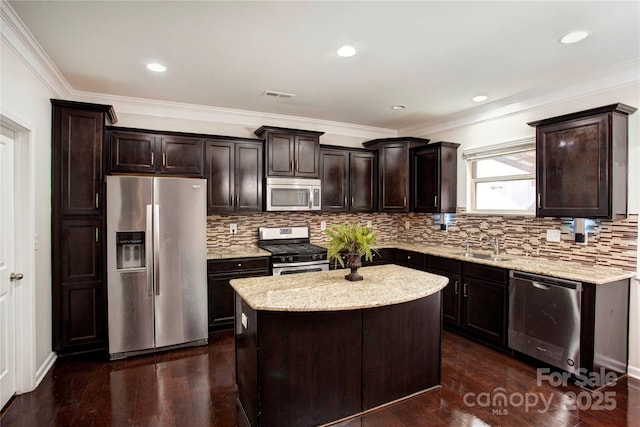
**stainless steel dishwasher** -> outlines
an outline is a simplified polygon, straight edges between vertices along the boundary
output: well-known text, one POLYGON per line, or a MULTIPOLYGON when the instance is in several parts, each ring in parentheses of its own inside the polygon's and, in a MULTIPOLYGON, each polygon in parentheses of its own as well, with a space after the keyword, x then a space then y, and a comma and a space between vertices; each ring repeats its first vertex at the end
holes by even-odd
POLYGON ((509 288, 509 319, 508 344, 510 348, 572 373, 578 373, 580 366, 580 319, 582 284, 578 282, 511 270, 509 288))

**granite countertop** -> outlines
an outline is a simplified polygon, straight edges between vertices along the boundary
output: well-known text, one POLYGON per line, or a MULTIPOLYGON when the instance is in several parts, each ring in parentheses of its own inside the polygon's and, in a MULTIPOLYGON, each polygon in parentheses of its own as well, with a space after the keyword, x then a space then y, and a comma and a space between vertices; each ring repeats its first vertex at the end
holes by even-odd
POLYGON ((339 270, 311 273, 247 278, 230 280, 231 285, 241 298, 254 310, 310 312, 308 311, 331 311, 361 309, 397 304, 422 298, 433 294, 444 288, 448 282, 448 278, 421 271, 396 265, 390 264, 358 268, 358 272, 365 278, 361 281, 351 282, 343 278, 348 270, 339 270))
MULTIPOLYGON (((581 264, 566 261, 550 260, 533 257, 519 256, 504 253, 500 255, 502 261, 494 261, 490 259, 472 258, 460 255, 464 252, 463 248, 448 246, 436 246, 412 243, 390 242, 381 244, 378 247, 402 249, 474 263, 490 265, 507 269, 538 274, 599 285, 635 277, 635 272, 608 267, 586 266, 581 264)), ((474 253, 490 254, 490 252, 473 250, 474 253)))
MULTIPOLYGON (((550 276, 594 284, 603 284, 636 277, 635 272, 608 267, 588 266, 573 262, 543 259, 535 257, 519 256, 504 253, 500 255, 503 259, 499 261, 494 261, 490 259, 472 258, 463 256, 464 249, 460 247, 428 245, 416 243, 392 242, 379 242, 378 247, 383 248, 391 248, 402 249, 474 263, 490 265, 502 268, 550 276)), ((253 246, 236 246, 224 248, 209 249, 207 253, 207 259, 225 259, 255 257, 266 257, 271 256, 269 252, 253 246)), ((482 253, 489 254, 491 252, 474 250, 473 253, 482 253)))
POLYGON ((211 260, 222 259, 242 258, 259 257, 268 257, 272 254, 269 252, 254 246, 232 246, 234 247, 216 248, 209 248, 207 251, 207 259, 211 260))

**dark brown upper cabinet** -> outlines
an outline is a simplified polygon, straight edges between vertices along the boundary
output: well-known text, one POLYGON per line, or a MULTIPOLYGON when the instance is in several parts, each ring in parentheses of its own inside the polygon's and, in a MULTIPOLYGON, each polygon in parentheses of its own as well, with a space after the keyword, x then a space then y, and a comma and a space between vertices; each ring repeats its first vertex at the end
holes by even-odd
POLYGON ((106 283, 104 275, 105 254, 102 249, 105 233, 103 167, 103 138, 106 122, 116 123, 115 112, 111 106, 58 100, 52 100, 52 110, 52 307, 53 349, 60 354, 66 354, 107 349, 106 320, 106 283))
POLYGON ((117 173, 155 173, 171 175, 190 176, 198 177, 202 176, 203 138, 156 133, 149 131, 127 130, 120 130, 116 128, 110 128, 110 171, 117 173))
POLYGON ((635 108, 622 104, 615 104, 529 123, 528 124, 536 127, 536 146, 537 170, 536 175, 537 201, 536 216, 608 218, 627 214, 628 136, 628 115, 636 111, 635 108))
POLYGON ((320 178, 320 150, 319 137, 325 132, 319 132, 266 126, 262 126, 253 133, 265 141, 266 153, 265 159, 267 176, 286 177, 320 178))
POLYGON ((389 138, 372 140, 362 144, 367 148, 376 149, 378 154, 378 206, 380 212, 409 212, 410 208, 410 149, 426 145, 430 140, 421 138, 405 137, 403 138, 389 138))
POLYGON ((353 150, 337 148, 321 147, 321 158, 322 200, 322 210, 337 212, 371 212, 375 210, 376 196, 376 159, 375 152, 362 150, 353 150))
POLYGON ((207 210, 209 214, 218 213, 243 212, 262 212, 263 146, 263 142, 258 140, 205 140, 205 177, 207 181, 207 210))
POLYGON ((457 205, 457 151, 459 144, 447 142, 437 142, 412 150, 411 160, 412 158, 411 170, 412 174, 411 197, 412 211, 416 212, 437 213, 455 213, 457 205))

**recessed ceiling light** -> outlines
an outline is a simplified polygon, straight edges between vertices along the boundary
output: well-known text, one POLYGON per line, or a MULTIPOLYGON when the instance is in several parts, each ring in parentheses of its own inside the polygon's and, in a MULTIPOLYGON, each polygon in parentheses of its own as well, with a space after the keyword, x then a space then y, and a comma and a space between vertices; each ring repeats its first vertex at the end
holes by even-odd
POLYGON ((578 42, 583 40, 588 37, 589 33, 586 31, 579 30, 581 31, 573 31, 565 35, 561 38, 559 42, 562 44, 570 44, 578 42))
POLYGON ((162 72, 166 71, 166 67, 161 64, 157 63, 149 63, 151 64, 147 64, 147 68, 152 71, 157 72, 162 72))
POLYGON ((472 99, 473 102, 483 102, 487 100, 489 98, 485 95, 477 95, 479 96, 474 96, 472 99))
POLYGON ((351 57, 355 55, 357 51, 356 50, 353 46, 352 46, 347 45, 343 46, 337 50, 337 55, 341 57, 351 57))
POLYGON ((407 106, 403 104, 397 104, 390 107, 392 108, 390 109, 395 110, 402 110, 406 108, 407 108, 407 106))

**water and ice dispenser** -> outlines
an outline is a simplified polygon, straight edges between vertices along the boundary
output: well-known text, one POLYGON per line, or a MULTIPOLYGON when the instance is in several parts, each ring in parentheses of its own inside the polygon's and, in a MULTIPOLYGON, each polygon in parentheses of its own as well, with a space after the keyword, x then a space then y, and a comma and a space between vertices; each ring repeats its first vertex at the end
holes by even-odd
POLYGON ((116 232, 116 266, 117 270, 137 269, 145 268, 145 231, 127 231, 125 232, 116 232))

